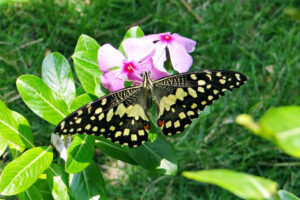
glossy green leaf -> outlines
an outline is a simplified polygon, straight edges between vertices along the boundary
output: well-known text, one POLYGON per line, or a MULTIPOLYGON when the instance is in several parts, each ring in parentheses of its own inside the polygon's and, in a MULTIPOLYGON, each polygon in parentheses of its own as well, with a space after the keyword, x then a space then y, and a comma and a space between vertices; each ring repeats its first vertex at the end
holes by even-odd
POLYGON ((63 166, 54 164, 52 164, 48 169, 46 173, 47 175, 47 180, 48 184, 51 189, 53 198, 56 199, 61 199, 66 200, 70 199, 69 195, 68 194, 68 175, 65 171, 63 166))
POLYGON ((40 190, 36 185, 32 185, 30 188, 23 192, 17 195, 18 199, 21 200, 40 200, 44 199, 42 194, 40 190))
POLYGON ((85 168, 82 172, 72 175, 71 174, 70 183, 70 188, 74 197, 75 200, 88 200, 92 199, 95 200, 102 199, 100 200, 105 200, 107 199, 106 194, 105 185, 102 174, 101 173, 98 166, 97 166, 95 162, 91 162, 89 166, 85 168))
POLYGON ((100 46, 99 45, 96 40, 87 35, 83 34, 79 37, 79 38, 76 45, 75 52, 75 53, 80 51, 97 52, 100 46))
POLYGON ((38 178, 50 165, 53 159, 53 155, 51 147, 38 147, 30 149, 24 153, 19 157, 8 164, 4 169, 1 175, 0 182, 0 191, 1 195, 12 195, 17 194, 26 190, 35 182, 38 178))
POLYGON ((288 106, 282 107, 272 108, 266 112, 264 116, 259 121, 260 131, 269 134, 267 135, 272 135, 275 139, 275 141, 282 150, 288 154, 295 157, 300 158, 300 106, 288 106))
POLYGON ((9 141, 8 147, 9 145, 9 149, 12 155, 13 159, 14 159, 20 156, 23 151, 25 150, 25 148, 10 142, 9 141))
POLYGON ((3 137, 2 136, 0 133, 0 156, 2 156, 6 149, 8 145, 8 141, 3 137))
POLYGON ((270 180, 260 177, 232 171, 223 169, 219 169, 215 170, 205 170, 194 172, 183 172, 182 175, 190 179, 201 182, 207 183, 214 184, 227 190, 239 197, 245 199, 271 199, 276 193, 277 186, 276 183, 270 180))
POLYGON ((47 182, 46 177, 44 178, 40 178, 32 185, 38 188, 41 193, 43 197, 43 199, 48 200, 49 200, 53 199, 52 194, 47 182))
POLYGON ((97 56, 98 50, 100 46, 99 45, 95 43, 94 39, 91 38, 87 36, 83 36, 85 37, 80 37, 76 47, 75 52, 72 57, 74 61, 74 65, 77 76, 80 81, 82 86, 87 93, 95 95, 99 97, 104 93, 101 89, 100 78, 101 72, 99 69, 97 60, 97 56))
POLYGON ((79 96, 74 99, 71 103, 70 108, 71 112, 72 112, 76 110, 81 107, 97 98, 96 96, 89 94, 83 94, 79 96))
POLYGON ((21 75, 17 80, 17 87, 20 94, 23 100, 28 107, 36 114, 42 118, 55 125, 56 125, 69 114, 68 108, 64 100, 60 97, 47 86, 39 77, 31 75, 21 75))
POLYGON ((89 165, 94 155, 94 140, 95 142, 94 136, 84 134, 82 135, 76 135, 70 146, 67 151, 67 160, 65 164, 66 171, 73 174, 81 171, 89 165))
POLYGON ((22 147, 32 147, 34 146, 33 141, 33 135, 29 124, 27 120, 23 116, 16 112, 12 111, 6 107, 6 106, 1 100, 0 103, 0 132, 1 136, 7 140, 9 142, 13 143, 22 147))
POLYGON ((278 194, 280 198, 280 200, 300 200, 300 198, 299 198, 293 194, 289 192, 284 190, 280 190, 279 192, 278 190, 278 194))
POLYGON ((101 137, 97 137, 95 145, 106 155, 111 157, 122 161, 127 163, 135 165, 137 164, 128 154, 125 149, 118 144, 116 144, 106 139, 101 137))
POLYGON ((42 78, 45 83, 54 91, 68 104, 75 98, 76 94, 75 85, 71 68, 69 63, 65 57, 59 53, 57 52, 53 52, 55 53, 48 54, 43 61, 42 66, 42 78))
POLYGON ((154 142, 149 144, 147 143, 135 148, 131 148, 131 149, 126 147, 126 151, 135 162, 140 165, 144 168, 150 171, 156 172, 162 174, 171 175, 175 175, 177 171, 177 163, 175 155, 175 152, 172 146, 165 140, 161 137, 157 137, 157 138, 154 142))
MULTIPOLYGON (((144 34, 142 30, 139 26, 133 26, 135 27, 131 27, 126 33, 122 41, 122 42, 126 39, 131 38, 139 38, 144 36, 144 34)), ((121 43, 119 47, 119 49, 124 55, 124 50, 122 44, 123 43, 121 43)))

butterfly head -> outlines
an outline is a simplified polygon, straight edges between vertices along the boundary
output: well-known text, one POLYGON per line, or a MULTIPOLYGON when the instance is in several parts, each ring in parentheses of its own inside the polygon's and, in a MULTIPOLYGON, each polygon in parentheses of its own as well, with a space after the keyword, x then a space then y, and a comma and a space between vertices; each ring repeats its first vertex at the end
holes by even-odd
POLYGON ((142 76, 143 80, 143 87, 147 89, 151 89, 153 84, 151 79, 150 76, 151 73, 148 71, 144 71, 141 76, 142 76))

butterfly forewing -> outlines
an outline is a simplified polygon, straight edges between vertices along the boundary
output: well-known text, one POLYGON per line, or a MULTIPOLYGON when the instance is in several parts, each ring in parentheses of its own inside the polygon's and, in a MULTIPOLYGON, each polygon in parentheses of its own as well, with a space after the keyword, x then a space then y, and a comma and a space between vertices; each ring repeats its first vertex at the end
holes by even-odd
POLYGON ((60 134, 85 134, 102 135, 113 142, 127 145, 130 147, 138 146, 148 140, 148 136, 147 132, 150 127, 145 109, 146 99, 143 94, 143 89, 141 86, 137 86, 118 91, 100 98, 86 105, 75 111, 63 120, 56 128, 55 133, 60 134))
POLYGON ((231 71, 204 71, 200 72, 184 73, 163 78, 158 80, 153 83, 153 91, 158 109, 158 125, 162 128, 164 135, 173 135, 181 132, 191 123, 193 119, 198 117, 200 112, 208 105, 213 104, 211 103, 220 97, 218 96, 223 96, 226 90, 232 90, 239 87, 246 82, 247 78, 243 75, 237 72, 231 71))

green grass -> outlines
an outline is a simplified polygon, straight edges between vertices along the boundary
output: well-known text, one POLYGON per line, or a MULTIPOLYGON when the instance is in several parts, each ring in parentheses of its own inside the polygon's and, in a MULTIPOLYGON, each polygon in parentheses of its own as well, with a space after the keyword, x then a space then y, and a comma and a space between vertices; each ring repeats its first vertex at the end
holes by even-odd
MULTIPOLYGON (((118 168, 128 176, 118 179, 106 178, 109 199, 237 199, 233 195, 215 186, 199 183, 186 179, 180 175, 181 171, 190 170, 225 168, 261 176, 277 181, 280 187, 300 196, 300 161, 284 154, 272 144, 251 134, 234 123, 235 117, 242 113, 249 113, 257 119, 270 107, 296 104, 300 103, 300 81, 299 77, 300 63, 300 25, 284 14, 284 9, 290 7, 300 8, 299 1, 268 0, 240 1, 236 0, 218 1, 208 0, 194 1, 190 6, 195 14, 201 18, 201 22, 178 1, 133 1, 129 0, 91 1, 65 1, 58 3, 52 0, 47 0, 42 3, 37 1, 21 4, 13 4, 0 8, 0 97, 10 108, 23 114, 29 121, 33 129, 37 145, 49 145, 49 136, 54 127, 36 116, 28 109, 19 96, 15 84, 16 78, 23 74, 40 74, 41 64, 45 54, 50 51, 59 51, 70 60, 79 36, 83 33, 95 38, 100 44, 111 43, 117 47, 129 26, 139 24, 146 34, 170 31, 189 37, 197 41, 197 48, 193 54, 194 64, 191 70, 208 69, 226 69, 237 70, 247 75, 250 80, 244 87, 222 98, 211 107, 211 112, 208 116, 198 119, 185 133, 169 139, 178 153, 179 173, 173 177, 152 174, 141 168, 127 165, 118 168)), ((109 174, 116 164, 116 160, 100 157, 105 174, 109 174)))

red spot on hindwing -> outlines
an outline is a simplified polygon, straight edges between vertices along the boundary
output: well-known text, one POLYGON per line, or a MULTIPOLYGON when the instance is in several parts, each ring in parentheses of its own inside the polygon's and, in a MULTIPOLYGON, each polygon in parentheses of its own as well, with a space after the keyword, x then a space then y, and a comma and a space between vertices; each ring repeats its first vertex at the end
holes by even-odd
POLYGON ((158 124, 160 128, 161 127, 162 128, 164 124, 164 120, 158 120, 158 124))
POLYGON ((144 125, 144 129, 148 131, 150 130, 150 125, 151 124, 147 123, 144 125))

